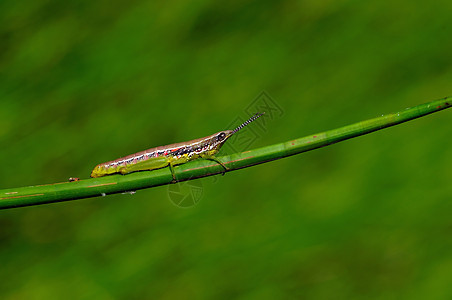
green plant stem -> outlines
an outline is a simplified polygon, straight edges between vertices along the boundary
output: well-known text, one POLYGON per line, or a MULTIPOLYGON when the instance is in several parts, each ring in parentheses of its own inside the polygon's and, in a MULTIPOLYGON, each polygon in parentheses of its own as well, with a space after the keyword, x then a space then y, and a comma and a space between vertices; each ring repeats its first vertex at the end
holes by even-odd
MULTIPOLYGON (((442 99, 403 110, 399 112, 360 122, 336 129, 285 142, 226 156, 218 158, 232 171, 312 150, 398 124, 451 107, 451 96, 442 99)), ((34 205, 93 197, 138 190, 162 185, 171 184, 172 176, 168 167, 156 170, 132 173, 127 175, 114 175, 77 181, 0 190, 0 209, 34 205)), ((179 182, 223 173, 223 169, 220 165, 210 161, 200 159, 175 167, 175 173, 179 182)))

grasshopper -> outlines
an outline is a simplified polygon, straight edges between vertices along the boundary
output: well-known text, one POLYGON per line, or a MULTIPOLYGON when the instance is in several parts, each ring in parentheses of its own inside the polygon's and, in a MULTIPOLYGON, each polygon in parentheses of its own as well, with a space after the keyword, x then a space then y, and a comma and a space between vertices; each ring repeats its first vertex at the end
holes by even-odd
POLYGON ((186 163, 186 162, 200 158, 213 161, 221 165, 224 169, 223 174, 230 169, 215 157, 215 155, 229 138, 243 128, 264 114, 265 113, 257 113, 249 119, 233 130, 226 130, 201 138, 196 139, 186 142, 177 143, 164 146, 155 147, 114 160, 99 164, 92 170, 91 177, 95 178, 117 173, 123 174, 127 174, 132 172, 159 169, 168 166, 171 172, 173 178, 173 182, 177 182, 174 171, 174 166, 186 163))

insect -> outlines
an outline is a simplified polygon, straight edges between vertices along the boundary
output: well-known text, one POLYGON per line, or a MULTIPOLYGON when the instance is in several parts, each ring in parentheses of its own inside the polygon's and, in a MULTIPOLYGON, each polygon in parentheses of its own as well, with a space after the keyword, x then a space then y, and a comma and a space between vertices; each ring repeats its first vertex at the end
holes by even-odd
POLYGON ((174 183, 176 179, 173 167, 198 158, 214 161, 221 165, 225 171, 229 170, 226 166, 215 157, 215 155, 229 138, 243 128, 264 114, 265 113, 257 113, 249 119, 233 130, 226 130, 201 138, 185 142, 178 143, 152 148, 111 161, 97 165, 91 173, 91 177, 95 178, 116 173, 127 174, 132 172, 157 169, 169 166, 174 183))

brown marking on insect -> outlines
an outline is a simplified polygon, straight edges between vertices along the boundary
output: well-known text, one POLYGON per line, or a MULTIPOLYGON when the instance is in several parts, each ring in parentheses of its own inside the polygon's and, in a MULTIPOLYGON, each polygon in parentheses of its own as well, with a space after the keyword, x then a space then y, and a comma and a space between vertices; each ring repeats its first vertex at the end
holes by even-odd
POLYGON ((317 138, 316 134, 315 136, 314 134, 313 138, 317 138))
POLYGON ((447 106, 450 104, 447 102, 444 104, 447 106))
POLYGON ((436 107, 438 108, 436 109, 439 109, 443 106, 440 105, 436 107))
POLYGON ((73 182, 81 180, 80 179, 76 177, 71 177, 67 180, 70 182, 73 182))
POLYGON ((117 184, 117 182, 113 182, 111 183, 99 184, 97 185, 87 186, 87 188, 97 187, 102 186, 113 185, 117 184))
POLYGON ((26 195, 18 196, 10 197, 6 197, 0 198, 0 200, 10 199, 17 198, 29 197, 40 196, 45 195, 43 194, 33 194, 31 195, 26 195))

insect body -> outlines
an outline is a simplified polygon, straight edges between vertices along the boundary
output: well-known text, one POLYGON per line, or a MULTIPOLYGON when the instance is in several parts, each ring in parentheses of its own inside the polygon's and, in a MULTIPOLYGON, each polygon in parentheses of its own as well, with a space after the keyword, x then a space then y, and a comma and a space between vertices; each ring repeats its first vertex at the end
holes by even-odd
POLYGON ((169 166, 174 181, 176 180, 173 168, 173 166, 185 163, 198 158, 202 158, 214 161, 221 165, 227 171, 227 167, 214 156, 226 141, 234 134, 250 123, 265 113, 257 113, 235 129, 222 131, 203 138, 196 139, 191 141, 161 146, 142 151, 131 155, 97 165, 90 175, 94 178, 117 173, 125 174, 138 171, 151 170, 157 169, 169 166))

